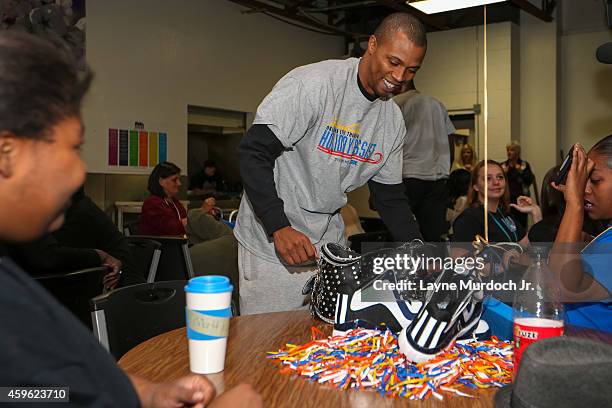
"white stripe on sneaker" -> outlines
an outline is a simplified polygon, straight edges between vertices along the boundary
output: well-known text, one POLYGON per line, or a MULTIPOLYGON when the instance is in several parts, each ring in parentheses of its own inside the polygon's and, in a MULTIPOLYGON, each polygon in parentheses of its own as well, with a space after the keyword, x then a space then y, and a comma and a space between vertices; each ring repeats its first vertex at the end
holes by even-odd
POLYGON ((411 333, 411 337, 414 339, 417 338, 417 335, 423 325, 423 324, 428 318, 428 313, 426 309, 423 312, 423 313, 416 324, 411 333))
POLYGON ((425 348, 426 346, 427 339, 429 338, 429 334, 434 330, 438 322, 434 319, 430 317, 425 325, 420 337, 418 338, 417 343, 420 347, 425 348))
POLYGON ((439 322, 441 323, 438 328, 431 341, 429 345, 429 348, 433 348, 438 345, 439 340, 442 333, 445 328, 446 328, 447 324, 446 322, 439 322))

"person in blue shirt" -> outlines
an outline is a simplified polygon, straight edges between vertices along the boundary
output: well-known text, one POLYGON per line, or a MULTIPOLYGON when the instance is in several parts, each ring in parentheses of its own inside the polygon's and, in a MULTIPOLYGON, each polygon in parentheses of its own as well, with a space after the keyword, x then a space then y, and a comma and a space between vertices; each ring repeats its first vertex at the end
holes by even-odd
POLYGON ((612 333, 612 272, 609 267, 612 263, 612 229, 609 224, 612 219, 612 134, 594 144, 588 154, 578 143, 573 148, 573 160, 565 185, 552 185, 564 194, 566 206, 550 257, 550 266, 560 283, 562 298, 566 305, 566 322, 571 325, 589 328, 612 333), (578 251, 590 237, 583 233, 584 213, 593 220, 602 222, 605 226, 603 231, 579 251, 578 251))

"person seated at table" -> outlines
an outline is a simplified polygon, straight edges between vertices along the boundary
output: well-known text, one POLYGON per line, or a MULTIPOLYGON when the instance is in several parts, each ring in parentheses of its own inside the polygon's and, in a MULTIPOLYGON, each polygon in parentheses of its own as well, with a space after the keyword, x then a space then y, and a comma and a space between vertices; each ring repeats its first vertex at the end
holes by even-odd
POLYGON ((487 182, 485 187, 484 161, 479 162, 472 172, 466 208, 455 220, 453 224, 454 237, 452 241, 461 242, 473 242, 477 234, 484 238, 484 189, 488 189, 488 210, 489 242, 513 242, 525 247, 529 244, 526 228, 515 220, 510 212, 511 207, 520 212, 532 215, 534 222, 539 222, 542 218, 540 208, 528 197, 523 196, 519 197, 516 204, 509 204, 509 192, 506 177, 501 165, 496 161, 488 160, 487 182))
POLYGON ((464 169, 456 169, 450 173, 447 183, 449 194, 449 199, 447 205, 446 220, 452 227, 452 224, 459 214, 465 209, 467 201, 467 195, 470 184, 471 177, 471 173, 464 169))
POLYGON ((187 211, 183 205, 178 199, 179 189, 181 185, 180 178, 181 169, 173 163, 163 162, 155 166, 148 179, 148 189, 151 194, 143 203, 139 224, 139 232, 144 235, 163 236, 179 236, 188 237, 192 243, 197 243, 218 238, 225 235, 232 235, 231 229, 226 225, 218 220, 218 215, 215 197, 210 197, 204 200, 200 208, 187 211))
POLYGON ((109 267, 109 273, 104 278, 104 285, 106 289, 113 289, 118 286, 126 286, 145 282, 144 277, 139 275, 135 268, 134 261, 127 240, 117 229, 110 219, 86 194, 82 186, 71 198, 71 205, 66 211, 64 224, 58 230, 30 243, 9 246, 8 250, 15 261, 34 276, 63 273, 101 266, 109 267))
POLYGON ((153 383, 120 370, 111 356, 82 324, 63 307, 41 286, 7 256, 1 245, 31 241, 60 227, 71 196, 85 181, 85 166, 79 152, 83 143, 83 128, 81 120, 81 101, 91 82, 91 73, 77 71, 77 65, 69 53, 48 41, 23 32, 1 31, 0 36, 0 336, 0 384, 27 387, 69 386, 70 406, 80 407, 103 406, 115 407, 244 406, 261 406, 260 396, 249 386, 241 386, 229 391, 213 401, 215 388, 205 377, 192 374, 169 382, 153 383))
POLYGON ((595 143, 587 155, 583 147, 578 144, 573 147, 573 160, 565 185, 552 185, 564 194, 565 202, 565 209, 549 260, 550 268, 559 281, 562 298, 566 302, 566 322, 572 325, 596 329, 601 331, 612 332, 612 304, 610 294, 612 290, 612 274, 609 269, 612 262, 612 229, 609 224, 612 219, 612 134, 595 143), (585 242, 584 225, 584 215, 585 211, 591 219, 604 222, 608 227, 580 251, 585 242))
POLYGON ((224 189, 224 182, 221 176, 218 172, 216 164, 213 160, 206 160, 203 165, 203 169, 192 177, 189 182, 188 195, 199 196, 203 198, 218 196, 224 189))

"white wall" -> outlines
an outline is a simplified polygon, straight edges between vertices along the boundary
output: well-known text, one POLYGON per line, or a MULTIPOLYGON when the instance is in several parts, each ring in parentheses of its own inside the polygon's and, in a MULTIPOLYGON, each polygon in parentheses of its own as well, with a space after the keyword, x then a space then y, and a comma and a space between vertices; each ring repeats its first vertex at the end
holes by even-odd
MULTIPOLYGON (((426 59, 414 82, 422 92, 435 97, 444 103, 448 110, 461 109, 472 109, 473 105, 478 104, 484 109, 484 69, 483 55, 484 45, 483 26, 428 33, 428 49, 426 59)), ((512 38, 512 23, 507 22, 487 25, 488 83, 488 153, 490 158, 499 159, 505 158, 505 146, 511 138, 512 108, 512 67, 511 60, 512 38)), ((481 159, 484 153, 484 115, 477 115, 476 133, 476 146, 481 159)))
POLYGON ((601 138, 612 133, 612 65, 605 65, 598 62, 595 57, 596 48, 603 43, 612 41, 612 30, 604 29, 599 31, 568 34, 561 37, 561 139, 563 148, 566 153, 573 143, 580 142, 588 149, 601 138))
POLYGON ((557 91, 559 79, 558 72, 558 51, 557 22, 544 22, 524 12, 521 12, 519 66, 520 64, 520 132, 515 138, 520 140, 522 148, 522 158, 529 162, 536 177, 539 192, 543 178, 547 171, 557 163, 557 153, 559 148, 557 123, 558 119, 558 95, 557 91))
POLYGON ((292 68, 308 63, 341 56, 344 52, 342 39, 313 33, 279 22, 261 14, 241 14, 242 7, 225 0, 108 0, 100 1, 95 0, 87 3, 87 59, 96 75, 94 83, 84 108, 84 119, 86 130, 86 144, 83 152, 90 173, 147 173, 151 170, 107 167, 107 128, 132 128, 135 121, 143 121, 147 130, 168 132, 168 159, 187 171, 187 104, 193 105, 252 112, 278 79, 292 68))

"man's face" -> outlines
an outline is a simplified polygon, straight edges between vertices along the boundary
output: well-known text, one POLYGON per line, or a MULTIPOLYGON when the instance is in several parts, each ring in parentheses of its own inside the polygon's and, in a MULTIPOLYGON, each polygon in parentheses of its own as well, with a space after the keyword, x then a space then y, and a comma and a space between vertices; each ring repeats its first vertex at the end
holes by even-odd
POLYGON ((64 220, 64 213, 70 203, 70 197, 85 181, 85 164, 81 158, 80 151, 83 139, 81 122, 79 118, 71 117, 60 122, 52 128, 49 136, 45 140, 14 139, 14 154, 11 158, 10 169, 2 178, 2 192, 11 191, 10 197, 3 198, 3 211, 9 211, 6 217, 1 216, 0 241, 20 242, 32 240, 61 226, 64 220))
POLYGON ((364 71, 365 77, 360 77, 364 86, 368 92, 374 94, 383 99, 387 99, 406 91, 409 83, 414 77, 421 65, 425 55, 426 47, 420 47, 416 45, 402 32, 396 32, 378 41, 374 35, 370 37, 366 54, 367 67, 364 71))

